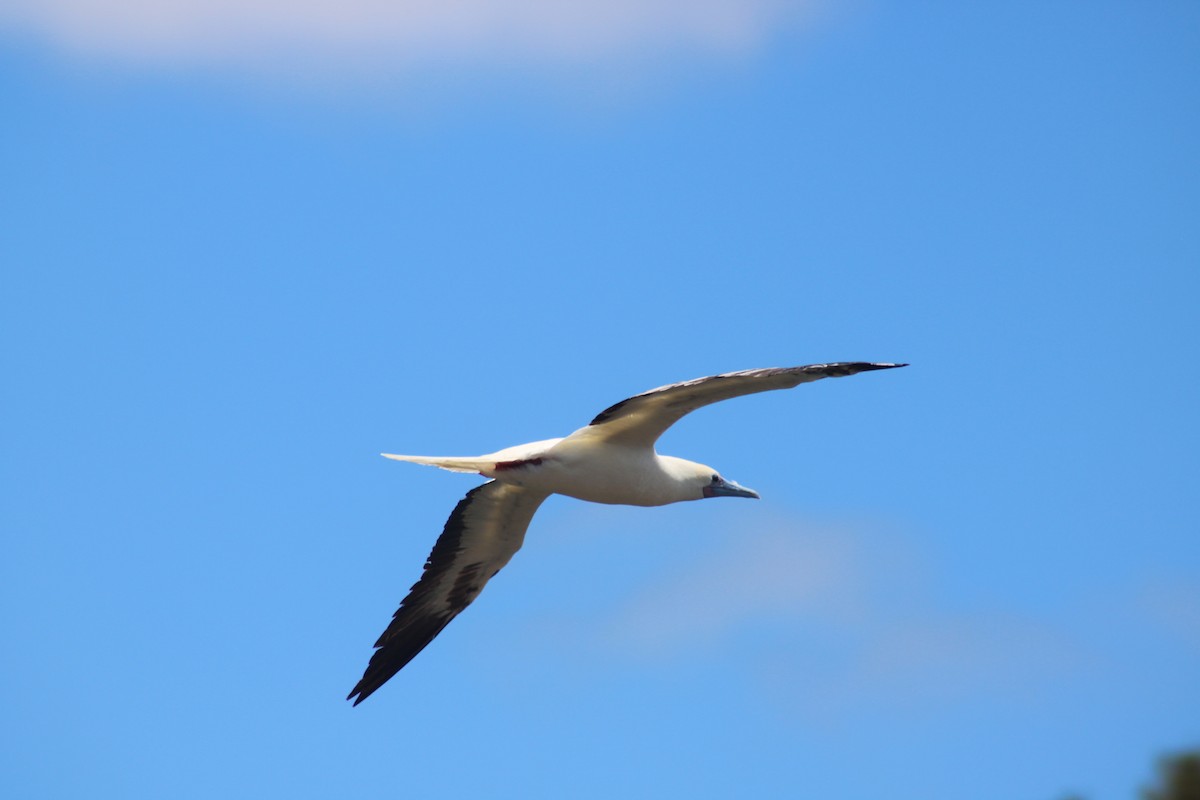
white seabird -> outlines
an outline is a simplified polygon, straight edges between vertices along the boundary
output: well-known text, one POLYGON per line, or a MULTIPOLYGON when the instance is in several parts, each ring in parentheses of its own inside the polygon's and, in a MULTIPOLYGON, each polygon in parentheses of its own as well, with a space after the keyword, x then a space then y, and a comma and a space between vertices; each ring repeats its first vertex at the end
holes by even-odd
POLYGON ((555 493, 597 503, 653 506, 720 496, 759 498, 758 493, 725 479, 710 466, 656 453, 653 445, 662 433, 687 413, 712 403, 747 394, 786 388, 828 377, 842 377, 865 371, 902 367, 907 364, 846 362, 732 372, 664 386, 629 398, 604 410, 589 424, 566 437, 520 445, 477 457, 435 457, 383 454, 388 458, 481 475, 491 480, 471 490, 455 507, 425 564, 424 573, 405 598, 377 642, 366 671, 347 698, 360 704, 408 663, 478 596, 485 585, 521 547, 529 522, 544 499, 555 493))

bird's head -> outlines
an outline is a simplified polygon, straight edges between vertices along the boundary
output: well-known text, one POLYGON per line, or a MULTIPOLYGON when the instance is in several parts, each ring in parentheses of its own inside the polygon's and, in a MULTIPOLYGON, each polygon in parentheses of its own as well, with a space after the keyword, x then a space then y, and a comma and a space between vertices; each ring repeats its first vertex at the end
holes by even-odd
POLYGON ((684 496, 679 499, 693 500, 715 497, 743 497, 759 499, 759 493, 723 478, 718 472, 709 466, 668 456, 660 456, 660 461, 673 476, 684 496))
POLYGON ((706 481, 701 487, 702 497, 706 498, 726 496, 733 497, 743 497, 759 499, 760 495, 755 491, 723 478, 716 471, 710 471, 705 475, 706 481))

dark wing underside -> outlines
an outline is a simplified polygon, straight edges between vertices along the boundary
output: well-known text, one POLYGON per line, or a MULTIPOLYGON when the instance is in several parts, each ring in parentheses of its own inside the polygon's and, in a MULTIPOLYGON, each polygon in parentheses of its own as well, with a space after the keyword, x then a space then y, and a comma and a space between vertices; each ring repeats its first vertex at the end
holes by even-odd
POLYGON ((375 644, 376 649, 365 672, 348 697, 356 705, 367 698, 408 663, 441 632, 444 627, 476 598, 486 583, 504 566, 520 547, 532 517, 547 495, 509 484, 492 481, 473 489, 455 507, 426 562, 422 576, 402 601, 391 622, 375 644))
POLYGON ((856 362, 839 362, 784 368, 773 368, 741 371, 706 377, 660 387, 624 400, 603 411, 592 420, 589 427, 608 440, 648 446, 652 445, 666 429, 690 412, 709 404, 752 393, 788 388, 824 378, 849 376, 861 372, 907 366, 903 364, 856 362))

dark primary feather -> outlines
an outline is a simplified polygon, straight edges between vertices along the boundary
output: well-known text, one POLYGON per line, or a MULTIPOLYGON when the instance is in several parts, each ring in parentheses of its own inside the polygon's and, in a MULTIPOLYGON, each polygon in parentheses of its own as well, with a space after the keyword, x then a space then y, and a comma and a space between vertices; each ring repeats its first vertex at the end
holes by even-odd
POLYGON ((487 583, 520 547, 532 516, 547 495, 513 485, 491 481, 471 490, 455 507, 427 560, 421 577, 401 603, 390 624, 375 643, 376 649, 364 674, 347 698, 359 704, 385 683, 429 644, 449 622, 471 603, 487 583))
POLYGON ((669 427, 688 413, 706 405, 747 394, 787 388, 824 378, 849 376, 860 372, 908 366, 904 364, 857 362, 839 362, 792 367, 748 370, 705 377, 660 387, 623 400, 604 410, 591 421, 590 426, 602 426, 613 429, 605 432, 608 438, 635 440, 642 444, 651 444, 669 427))
MULTIPOLYGON (((402 602, 389 625, 375 644, 376 649, 364 674, 348 698, 360 704, 416 656, 458 614, 477 597, 485 584, 519 549, 532 516, 547 495, 507 483, 493 481, 473 489, 455 508, 426 562, 424 573, 402 602)), ((604 440, 651 447, 659 435, 684 415, 702 406, 742 395, 790 387, 828 377, 842 377, 865 371, 907 366, 903 364, 846 362, 726 373, 665 386, 625 399, 600 413, 586 429, 604 440)), ((501 462, 505 469, 515 469, 533 461, 501 462)))

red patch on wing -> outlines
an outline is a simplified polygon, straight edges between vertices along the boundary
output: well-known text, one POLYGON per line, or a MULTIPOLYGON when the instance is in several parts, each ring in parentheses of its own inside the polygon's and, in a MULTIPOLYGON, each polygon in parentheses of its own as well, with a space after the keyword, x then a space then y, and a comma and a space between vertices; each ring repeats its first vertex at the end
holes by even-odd
POLYGON ((540 465, 544 459, 538 457, 534 457, 536 458, 517 460, 496 462, 494 470, 498 472, 507 470, 516 469, 528 466, 533 466, 540 465))

